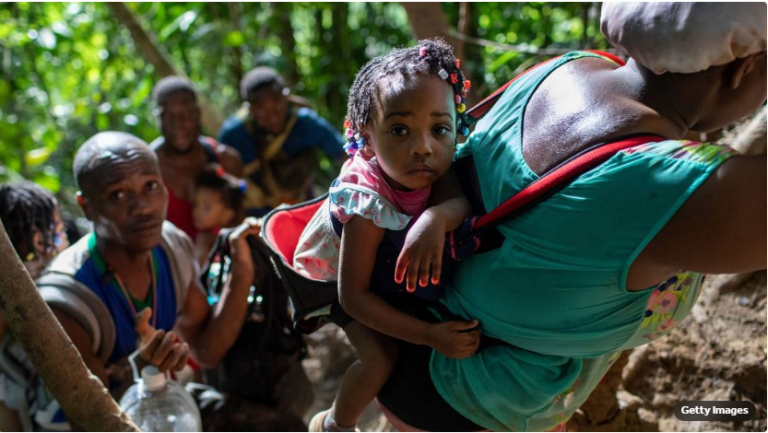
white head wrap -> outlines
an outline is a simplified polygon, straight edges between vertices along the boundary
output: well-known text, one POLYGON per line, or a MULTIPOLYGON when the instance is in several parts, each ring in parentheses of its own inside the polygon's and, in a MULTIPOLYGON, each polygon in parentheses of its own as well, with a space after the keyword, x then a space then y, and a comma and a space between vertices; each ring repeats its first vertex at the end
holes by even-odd
POLYGON ((605 2, 602 7, 601 20, 601 31, 610 43, 655 73, 673 72, 678 73, 694 73, 719 65, 730 63, 736 59, 766 50, 766 3, 695 3, 674 2, 670 3, 621 3, 605 2))

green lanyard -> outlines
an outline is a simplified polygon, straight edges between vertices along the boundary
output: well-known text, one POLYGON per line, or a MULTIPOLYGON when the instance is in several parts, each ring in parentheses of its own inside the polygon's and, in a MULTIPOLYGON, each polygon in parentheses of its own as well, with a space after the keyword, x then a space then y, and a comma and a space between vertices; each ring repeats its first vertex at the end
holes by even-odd
POLYGON ((157 309, 157 261, 154 250, 151 251, 149 257, 149 263, 151 271, 151 283, 148 298, 144 301, 139 300, 131 296, 117 273, 110 269, 98 249, 95 233, 91 233, 88 243, 89 252, 94 261, 97 268, 102 274, 111 273, 113 285, 122 294, 129 309, 135 319, 139 311, 151 304, 152 310, 151 326, 156 328, 158 312, 157 309))

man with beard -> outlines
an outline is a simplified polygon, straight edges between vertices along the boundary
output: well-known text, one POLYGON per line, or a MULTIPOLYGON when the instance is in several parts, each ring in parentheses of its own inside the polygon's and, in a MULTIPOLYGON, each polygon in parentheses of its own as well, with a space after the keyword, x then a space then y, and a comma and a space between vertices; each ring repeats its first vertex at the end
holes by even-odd
MULTIPOLYGON (((197 279, 197 268, 189 239, 173 225, 165 222, 168 192, 163 185, 157 157, 143 141, 129 134, 117 132, 105 132, 92 136, 79 150, 74 161, 74 173, 79 189, 78 202, 86 216, 93 224, 94 231, 57 256, 37 283, 39 289, 77 348, 92 373, 102 380, 116 398, 133 382, 126 358, 139 348, 139 361, 158 366, 161 371, 182 369, 190 355, 205 366, 216 366, 238 336, 246 313, 247 297, 255 274, 247 237, 258 234, 260 227, 251 219, 237 227, 229 238, 233 265, 216 309, 210 307, 197 279)), ((67 426, 56 402, 39 397, 38 419, 48 417, 48 426, 57 429, 67 426)))
POLYGON ((242 165, 239 153, 231 147, 218 144, 213 138, 201 135, 201 112, 197 102, 197 95, 194 86, 188 79, 176 76, 170 76, 159 81, 153 90, 153 98, 162 135, 151 143, 152 149, 157 153, 164 184, 168 190, 168 212, 167 219, 187 234, 194 240, 197 235, 192 216, 195 180, 207 163, 219 163, 225 171, 237 177, 242 176, 242 165))

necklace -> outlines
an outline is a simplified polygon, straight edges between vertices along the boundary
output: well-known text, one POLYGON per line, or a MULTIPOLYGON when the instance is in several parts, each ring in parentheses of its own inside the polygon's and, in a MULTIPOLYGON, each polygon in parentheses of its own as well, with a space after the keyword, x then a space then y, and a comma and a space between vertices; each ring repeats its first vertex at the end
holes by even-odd
MULTIPOLYGON (((152 311, 151 326, 156 329, 157 327, 157 319, 158 315, 157 306, 157 292, 156 287, 157 287, 154 257, 153 253, 150 251, 149 260, 149 264, 151 271, 151 280, 150 291, 152 298, 152 311)), ((117 273, 113 273, 114 278, 118 286, 123 294, 128 307, 132 314, 135 321, 138 314, 128 291, 117 273)))

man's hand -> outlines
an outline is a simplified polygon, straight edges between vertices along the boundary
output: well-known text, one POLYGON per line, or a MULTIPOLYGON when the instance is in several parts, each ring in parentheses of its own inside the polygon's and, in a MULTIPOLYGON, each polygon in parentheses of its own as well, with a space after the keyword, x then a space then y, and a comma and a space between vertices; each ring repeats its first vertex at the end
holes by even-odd
POLYGON ((432 284, 439 284, 440 280, 443 251, 445 239, 445 223, 428 210, 420 216, 407 233, 405 242, 397 261, 394 279, 399 284, 406 278, 406 287, 409 292, 415 292, 418 283, 421 287, 426 287, 430 280, 430 268, 432 284))
POLYGON ((480 344, 480 333, 478 329, 478 321, 453 321, 431 324, 427 330, 427 345, 428 345, 447 357, 459 359, 468 357, 475 353, 480 344))
POLYGON ((160 371, 164 372, 172 368, 177 371, 182 369, 186 365, 189 355, 189 346, 185 343, 181 343, 178 339, 176 333, 172 331, 166 333, 164 330, 157 330, 149 323, 153 311, 149 308, 145 308, 137 315, 135 325, 135 331, 139 338, 139 354, 144 361, 150 364, 158 367, 160 371))

